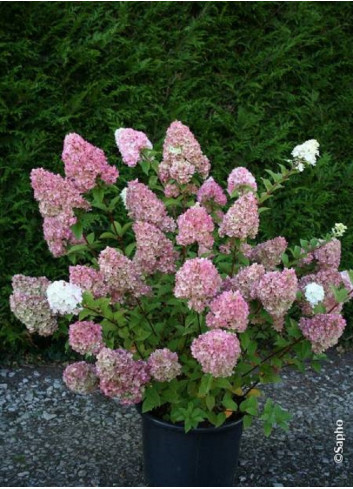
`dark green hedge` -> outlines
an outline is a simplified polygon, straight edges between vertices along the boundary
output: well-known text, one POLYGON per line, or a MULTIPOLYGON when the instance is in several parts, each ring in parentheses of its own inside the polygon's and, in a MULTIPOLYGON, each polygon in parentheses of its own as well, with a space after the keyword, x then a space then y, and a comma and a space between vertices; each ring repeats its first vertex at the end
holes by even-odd
POLYGON ((353 220, 352 216, 353 136, 352 118, 353 106, 353 5, 349 2, 168 2, 1 2, 0 7, 0 78, 1 218, 1 323, 0 339, 6 351, 24 351, 28 344, 23 327, 14 320, 8 309, 9 282, 14 273, 45 274, 54 279, 65 276, 66 259, 52 259, 42 237, 40 217, 29 184, 29 172, 34 167, 42 166, 55 172, 62 172, 60 157, 64 135, 73 130, 105 150, 111 161, 120 165, 112 131, 121 125, 146 131, 152 141, 161 144, 166 128, 173 119, 180 119, 192 129, 212 162, 215 176, 222 181, 235 165, 245 165, 259 177, 266 166, 271 167, 288 156, 293 146, 310 138, 318 139, 327 158, 313 171, 306 171, 272 201, 273 212, 263 216, 263 237, 282 234, 291 241, 327 232, 335 222, 344 222, 350 229, 344 239, 343 267, 353 267, 353 220))

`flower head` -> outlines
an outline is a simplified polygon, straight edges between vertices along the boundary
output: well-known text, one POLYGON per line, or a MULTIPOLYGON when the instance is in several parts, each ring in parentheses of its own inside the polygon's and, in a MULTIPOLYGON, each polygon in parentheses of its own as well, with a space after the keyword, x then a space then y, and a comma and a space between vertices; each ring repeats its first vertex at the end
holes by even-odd
POLYGON ((79 353, 83 355, 87 354, 91 355, 95 355, 102 349, 104 345, 102 335, 102 329, 100 325, 95 323, 91 321, 78 321, 78 322, 71 324, 69 328, 69 343, 72 349, 79 353))
POLYGON ((210 305, 210 311, 206 317, 206 323, 209 328, 222 328, 234 330, 242 333, 247 328, 249 309, 248 305, 242 296, 239 291, 225 291, 213 299, 210 305))
POLYGON ((199 203, 196 203, 193 207, 189 208, 185 213, 179 216, 177 221, 178 227, 178 234, 176 239, 177 243, 184 246, 192 244, 196 242, 207 249, 212 248, 214 241, 213 235, 212 234, 214 230, 214 224, 211 216, 207 212, 205 208, 201 207, 199 203))
POLYGON ((307 165, 315 166, 317 158, 319 155, 319 143, 314 139, 312 139, 307 141, 302 144, 295 147, 292 152, 294 169, 295 168, 302 172, 307 165))
POLYGON ((259 244, 252 249, 250 253, 250 259, 259 263, 263 265, 267 270, 271 270, 281 263, 281 258, 286 249, 288 244, 285 238, 281 237, 277 237, 275 238, 259 244))
POLYGON ((68 388, 74 392, 80 394, 86 394, 94 392, 98 386, 98 379, 94 365, 81 361, 68 365, 64 371, 63 375, 63 379, 68 388))
POLYGON ((168 382, 178 376, 181 372, 181 366, 178 360, 178 355, 166 348, 155 350, 150 356, 148 360, 148 364, 150 373, 152 377, 156 380, 160 382, 168 382))
POLYGON ((91 293, 96 298, 105 297, 109 292, 109 288, 105 282, 102 272, 93 268, 86 266, 79 265, 69 266, 70 279, 70 283, 74 284, 80 287, 83 291, 87 291, 91 293))
POLYGON ((215 329, 207 332, 199 336, 193 340, 191 347, 192 356, 200 363, 204 373, 209 373, 216 377, 228 377, 232 374, 241 352, 239 341, 235 334, 229 333, 219 329, 215 329))
POLYGON ((311 282, 304 287, 305 291, 305 296, 306 300, 310 303, 311 306, 315 306, 321 302, 322 302, 325 296, 325 292, 323 286, 314 282, 311 282))
POLYGON ((227 183, 228 183, 227 190, 230 196, 235 191, 241 194, 251 191, 257 191, 257 186, 256 181, 253 175, 244 167, 238 167, 233 169, 228 178, 227 183))
POLYGON ((129 128, 120 128, 115 131, 115 137, 116 143, 122 156, 122 159, 125 164, 130 167, 135 167, 140 160, 141 162, 141 152, 145 149, 152 149, 153 147, 151 142, 147 137, 145 133, 129 128))
POLYGON ((254 238, 257 234, 259 226, 258 201, 252 193, 248 193, 238 198, 234 204, 230 208, 225 215, 219 229, 219 236, 227 236, 241 239, 254 238))
POLYGON ((76 285, 66 282, 63 280, 59 280, 51 283, 48 287, 46 293, 49 305, 53 313, 62 315, 69 314, 77 314, 81 310, 80 306, 82 302, 82 292, 81 288, 76 285))
POLYGON ((336 223, 331 232, 334 237, 342 237, 345 233, 348 228, 342 223, 336 223))
POLYGON ((300 318, 299 326, 303 334, 312 344, 313 353, 320 353, 335 345, 345 329, 346 323, 345 319, 339 314, 318 314, 311 318, 300 318))
POLYGON ((206 258, 194 258, 186 261, 176 274, 176 277, 174 293, 175 297, 180 298, 187 299, 189 308, 201 313, 208 303, 217 293, 221 285, 222 280, 216 268, 210 260, 206 258))
POLYGON ((222 188, 214 181, 213 177, 209 177, 201 186, 197 193, 197 199, 199 203, 209 210, 212 206, 213 203, 219 206, 224 206, 227 202, 227 198, 222 188))

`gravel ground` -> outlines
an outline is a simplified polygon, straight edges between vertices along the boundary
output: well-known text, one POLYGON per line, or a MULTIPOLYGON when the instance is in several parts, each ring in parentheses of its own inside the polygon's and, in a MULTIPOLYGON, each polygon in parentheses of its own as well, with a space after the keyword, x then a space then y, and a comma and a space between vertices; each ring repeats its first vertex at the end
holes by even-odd
MULTIPOLYGON (((134 408, 125 408, 99 395, 85 397, 71 394, 62 383, 60 367, 43 366, 0 370, 1 411, 0 426, 0 483, 4 486, 145 486, 143 475, 140 418, 134 408)), ((339 356, 334 352, 319 374, 309 371, 303 375, 295 372, 286 372, 282 383, 266 389, 283 407, 290 410, 294 416, 289 434, 276 429, 270 438, 265 438, 257 422, 243 434, 240 459, 236 485, 244 486, 353 486, 353 352, 339 356), (344 421, 344 461, 337 465, 333 459, 336 440, 334 432, 337 418, 344 421)))

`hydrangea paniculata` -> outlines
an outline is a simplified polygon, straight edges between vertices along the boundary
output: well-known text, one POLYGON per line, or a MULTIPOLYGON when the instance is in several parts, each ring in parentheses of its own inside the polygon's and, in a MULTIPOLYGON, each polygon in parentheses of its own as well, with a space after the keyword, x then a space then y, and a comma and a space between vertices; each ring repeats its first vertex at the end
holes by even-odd
POLYGON ((62 315, 69 314, 77 314, 81 311, 82 295, 82 291, 80 287, 71 283, 66 282, 62 280, 51 282, 47 289, 46 293, 49 305, 54 314, 58 314, 62 315))
POLYGON ((239 341, 235 334, 224 331, 223 330, 215 329, 202 334, 193 340, 191 347, 191 351, 193 356, 201 365, 203 372, 212 374, 215 378, 222 377, 229 377, 233 372, 235 366, 241 353, 241 350, 239 341))
POLYGON ((178 357, 177 353, 171 351, 167 348, 155 350, 150 356, 148 360, 148 364, 150 373, 152 377, 156 380, 160 382, 169 382, 173 379, 177 377, 181 372, 181 366, 178 361, 178 357))
POLYGON ((238 289, 246 300, 253 300, 257 298, 257 291, 259 283, 261 279, 265 274, 265 270, 264 266, 260 264, 255 263, 239 270, 238 274, 233 278, 233 288, 238 289))
POLYGON ((321 302, 322 302, 325 296, 324 288, 320 285, 314 282, 311 282, 304 287, 306 300, 312 305, 310 306, 315 306, 321 302))
POLYGON ((207 212, 205 208, 196 203, 195 205, 179 216, 177 220, 178 228, 178 234, 176 239, 177 243, 183 246, 191 245, 195 242, 207 249, 212 248, 214 241, 213 235, 212 234, 214 230, 214 224, 211 216, 207 212))
POLYGON ((257 235, 259 224, 258 202, 255 196, 251 193, 248 193, 238 198, 225 215, 219 229, 219 234, 221 237, 226 236, 237 238, 245 240, 247 237, 253 238, 257 235))
POLYGON ((209 211, 212 210, 212 205, 223 206, 227 204, 227 198, 221 186, 214 181, 213 177, 209 177, 201 186, 197 193, 197 201, 202 205, 209 211))
POLYGON ((293 158, 294 168, 298 169, 301 173, 304 169, 306 165, 316 166, 316 160, 319 155, 319 143, 315 139, 307 140, 307 141, 300 145, 298 145, 292 150, 292 154, 293 158))
POLYGON ((93 392, 97 389, 99 380, 96 374, 96 370, 94 365, 88 363, 83 361, 79 361, 81 362, 76 362, 67 366, 63 374, 63 379, 68 388, 74 392, 80 394, 88 394, 93 392))
POLYGON ((121 154, 123 162, 130 167, 135 167, 140 160, 141 162, 141 152, 145 149, 152 149, 153 145, 147 137, 145 133, 135 130, 131 128, 120 128, 115 131, 115 137, 116 143, 121 154))
POLYGON ((193 258, 185 261, 184 265, 177 271, 175 278, 175 286, 174 293, 175 297, 180 298, 187 299, 189 308, 198 312, 202 312, 210 300, 216 295, 220 288, 222 280, 214 264, 208 258, 193 258))
POLYGON ((70 325, 69 330, 69 343, 72 349, 79 353, 83 355, 87 354, 92 355, 96 355, 104 346, 102 334, 102 329, 100 325, 91 321, 78 321, 70 325))
POLYGON ((101 271, 95 269, 87 266, 79 265, 71 266, 69 268, 70 283, 74 284, 78 286, 84 291, 90 292, 96 298, 105 297, 109 292, 109 288, 105 282, 104 277, 101 271))
POLYGON ((244 167, 238 167, 233 169, 228 178, 227 183, 227 190, 230 196, 236 190, 239 194, 243 194, 249 192, 249 188, 256 192, 257 190, 257 186, 256 181, 253 175, 244 167))
POLYGON ((163 273, 175 273, 176 261, 178 254, 174 249, 173 244, 156 226, 147 222, 140 221, 136 221, 133 226, 136 238, 136 252, 133 261, 142 272, 149 275, 159 271, 163 273))
POLYGON ((57 330, 58 326, 57 320, 50 308, 46 295, 46 291, 51 282, 45 277, 29 277, 22 275, 15 275, 12 279, 12 284, 13 292, 10 297, 10 307, 15 316, 23 323, 31 333, 37 333, 42 336, 47 336, 51 335, 57 330))
POLYGON ((345 319, 339 314, 318 314, 311 318, 306 318, 302 317, 299 323, 299 326, 303 334, 312 344, 312 348, 314 353, 318 354, 323 352, 336 344, 343 333, 346 325, 345 319))
POLYGON ((175 223, 173 219, 168 216, 166 208, 163 202, 145 185, 137 180, 129 181, 126 197, 126 206, 129 212, 129 216, 134 220, 145 221, 155 225, 163 231, 174 231, 175 227, 175 223))
POLYGON ((267 270, 271 270, 281 263, 281 256, 285 251, 288 244, 285 238, 281 237, 276 237, 276 238, 269 240, 265 242, 261 243, 254 247, 250 253, 250 259, 263 265, 267 270))
POLYGON ((223 328, 233 330, 239 332, 243 332, 247 328, 248 322, 249 308, 247 303, 242 296, 239 291, 225 291, 213 299, 210 305, 210 311, 206 317, 206 323, 209 328, 223 328))
POLYGON ((65 136, 62 158, 64 165, 66 178, 83 194, 95 187, 98 177, 107 184, 114 184, 119 176, 117 168, 109 165, 106 157, 103 151, 85 140, 79 135, 75 133, 71 133, 65 136))
POLYGON ((108 348, 102 348, 98 354, 96 364, 97 371, 100 381, 100 389, 106 396, 111 397, 118 398, 121 404, 128 405, 140 403, 143 396, 145 385, 150 379, 149 369, 147 362, 141 360, 135 361, 131 353, 123 349, 112 350, 108 348))

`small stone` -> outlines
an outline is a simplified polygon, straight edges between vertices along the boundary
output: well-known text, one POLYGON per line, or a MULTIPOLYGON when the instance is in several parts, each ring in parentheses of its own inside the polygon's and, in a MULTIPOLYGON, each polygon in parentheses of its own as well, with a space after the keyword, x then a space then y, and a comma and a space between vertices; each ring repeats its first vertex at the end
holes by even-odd
POLYGON ((27 471, 25 471, 20 473, 19 472, 18 477, 24 477, 30 474, 29 473, 28 471, 27 471))
POLYGON ((55 418, 56 418, 56 414, 52 414, 45 412, 42 414, 42 418, 46 420, 47 421, 49 421, 55 418))
POLYGON ((1 384, 0 385, 0 389, 2 389, 6 390, 7 388, 7 384, 5 383, 1 384))

